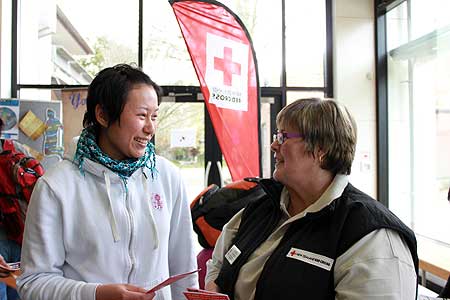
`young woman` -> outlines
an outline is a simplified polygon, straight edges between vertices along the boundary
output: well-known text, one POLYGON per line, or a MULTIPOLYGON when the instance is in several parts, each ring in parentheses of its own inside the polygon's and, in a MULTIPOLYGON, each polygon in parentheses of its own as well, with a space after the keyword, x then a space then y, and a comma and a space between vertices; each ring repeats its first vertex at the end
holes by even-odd
MULTIPOLYGON (((155 134, 160 98, 160 88, 145 73, 129 65, 121 64, 101 71, 94 79, 89 87, 87 99, 87 111, 84 118, 84 128, 74 148, 59 165, 46 173, 36 184, 27 215, 22 255, 22 275, 18 281, 18 288, 21 299, 46 300, 75 299, 84 300, 153 299, 154 294, 145 294, 147 290, 170 276, 197 269, 193 246, 191 218, 186 191, 178 170, 165 159, 155 154, 153 145, 150 141, 155 134)), ((182 291, 197 284, 197 275, 192 275, 156 292, 156 299, 184 299, 182 291)))

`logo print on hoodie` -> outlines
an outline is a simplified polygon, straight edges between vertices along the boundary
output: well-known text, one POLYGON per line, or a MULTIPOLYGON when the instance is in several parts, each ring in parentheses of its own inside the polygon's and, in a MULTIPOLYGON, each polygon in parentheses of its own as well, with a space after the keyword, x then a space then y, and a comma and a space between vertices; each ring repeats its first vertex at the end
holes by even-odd
POLYGON ((151 199, 153 207, 156 209, 161 210, 163 207, 163 203, 162 199, 160 195, 156 193, 152 193, 151 199))

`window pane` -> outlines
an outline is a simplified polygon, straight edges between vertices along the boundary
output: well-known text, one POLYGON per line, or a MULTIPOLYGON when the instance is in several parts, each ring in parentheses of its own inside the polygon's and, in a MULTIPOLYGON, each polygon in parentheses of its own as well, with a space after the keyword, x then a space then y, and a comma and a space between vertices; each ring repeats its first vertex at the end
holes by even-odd
POLYGON ((246 1, 234 0, 222 1, 236 13, 245 25, 251 37, 255 51, 257 60, 260 86, 263 87, 271 86, 276 87, 280 86, 281 62, 282 57, 281 46, 281 1, 266 1, 250 0, 246 1))
POLYGON ((296 100, 306 98, 312 98, 316 97, 318 98, 322 98, 324 97, 324 93, 321 91, 288 91, 287 94, 287 105, 295 101, 296 100))
POLYGON ((144 1, 143 36, 143 67, 145 72, 160 85, 194 85, 198 87, 199 83, 184 41, 173 11, 168 1, 144 1))
POLYGON ((267 98, 263 97, 265 98, 261 98, 261 111, 260 115, 261 119, 260 121, 261 139, 261 153, 262 175, 263 178, 268 178, 272 176, 271 171, 271 158, 273 157, 273 153, 271 151, 270 146, 272 142, 272 136, 273 132, 271 130, 271 117, 270 119, 271 106, 275 100, 274 98, 267 98))
MULTIPOLYGON (((179 27, 172 9, 167 1, 153 2, 148 6, 144 1, 144 68, 160 85, 199 85, 194 69, 179 27)), ((249 1, 221 1, 237 14, 246 27, 252 39, 258 64, 260 86, 280 86, 281 60, 281 4, 262 1, 251 0, 249 1)))
POLYGON ((301 86, 324 87, 324 55, 326 48, 326 32, 325 1, 291 0, 286 0, 286 58, 287 86, 301 86))
POLYGON ((191 202, 205 187, 204 180, 204 163, 205 165, 204 156, 205 135, 204 126, 204 103, 183 103, 161 102, 158 117, 158 126, 155 137, 156 153, 168 159, 174 163, 179 167, 187 188, 188 196, 191 202))
POLYGON ((138 33, 138 1, 83 0, 77 1, 63 0, 47 1, 21 0, 19 11, 19 42, 18 46, 19 58, 19 83, 24 84, 88 84, 96 73, 103 68, 124 62, 129 63, 137 63, 138 33), (107 13, 101 13, 107 7, 107 13))
POLYGON ((411 39, 413 40, 419 38, 428 33, 434 30, 445 27, 449 25, 449 21, 450 1, 446 0, 410 0, 411 4, 411 39))
POLYGON ((11 60, 12 52, 11 45, 12 19, 11 15, 12 7, 11 1, 1 1, 0 4, 0 98, 7 98, 11 97, 11 67, 12 65, 11 60))
MULTIPOLYGON (((414 34, 411 40, 396 47, 387 47, 391 50, 388 58, 389 116, 389 207, 413 228, 417 234, 450 244, 450 236, 447 231, 450 226, 450 206, 447 200, 447 195, 450 185, 450 125, 450 76, 448 72, 450 65, 450 52, 448 41, 450 20, 446 19, 445 24, 439 17, 442 8, 423 1, 411 1, 413 15, 411 21, 414 34), (433 8, 432 15, 437 16, 432 23, 429 18, 430 13, 429 8, 433 8), (415 35, 420 32, 421 36, 415 35)), ((393 41, 391 34, 397 35, 399 27, 404 26, 404 18, 398 19, 398 23, 390 22, 387 29, 388 41, 393 41)), ((431 1, 437 5, 441 1, 431 1)))
POLYGON ((407 43, 408 39, 408 24, 407 5, 406 1, 401 4, 395 8, 390 11, 386 18, 387 28, 389 29, 389 33, 387 36, 387 43, 388 51, 398 47, 399 46, 407 43))

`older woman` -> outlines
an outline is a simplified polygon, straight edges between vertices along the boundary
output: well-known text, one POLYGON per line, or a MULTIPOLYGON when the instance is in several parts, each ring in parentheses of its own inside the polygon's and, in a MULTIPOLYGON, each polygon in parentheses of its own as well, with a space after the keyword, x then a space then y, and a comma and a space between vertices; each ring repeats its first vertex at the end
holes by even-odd
POLYGON ((264 299, 415 299, 417 283, 417 254, 414 233, 408 228, 391 212, 378 202, 351 185, 348 178, 355 152, 356 140, 356 125, 349 112, 335 101, 315 99, 300 99, 285 107, 277 116, 278 131, 271 146, 276 162, 273 178, 259 181, 266 192, 266 197, 251 204, 232 219, 224 228, 215 249, 212 259, 208 262, 207 289, 227 293, 231 299, 247 300, 264 299))

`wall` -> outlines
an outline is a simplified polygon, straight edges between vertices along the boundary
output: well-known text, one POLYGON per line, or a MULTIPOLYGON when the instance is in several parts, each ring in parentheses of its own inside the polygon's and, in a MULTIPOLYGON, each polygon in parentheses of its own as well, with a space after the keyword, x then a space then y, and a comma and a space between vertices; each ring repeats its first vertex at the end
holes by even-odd
POLYGON ((7 98, 11 96, 11 49, 10 45, 11 35, 11 17, 12 1, 4 1, 0 0, 0 98, 7 98))
POLYGON ((346 105, 355 118, 358 128, 358 140, 355 159, 352 168, 351 181, 353 185, 376 198, 376 105, 375 82, 375 42, 374 5, 373 0, 335 0, 334 5, 334 74, 335 98, 346 105))

